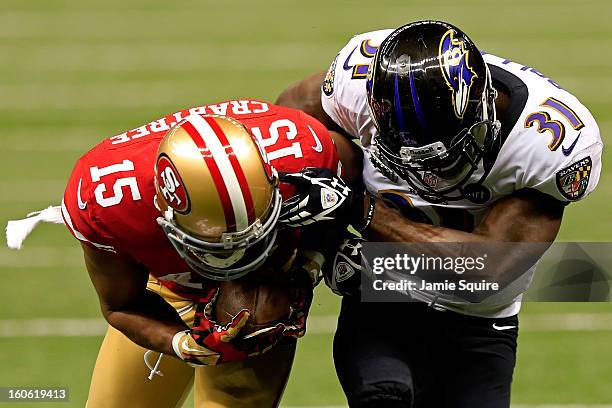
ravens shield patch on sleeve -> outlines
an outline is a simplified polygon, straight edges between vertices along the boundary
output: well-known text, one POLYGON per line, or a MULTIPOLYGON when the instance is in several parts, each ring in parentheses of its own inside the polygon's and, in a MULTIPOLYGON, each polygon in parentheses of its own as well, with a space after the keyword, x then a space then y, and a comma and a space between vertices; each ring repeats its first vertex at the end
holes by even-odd
POLYGON ((587 189, 592 166, 592 161, 589 155, 586 158, 582 159, 559 171, 556 175, 556 181, 557 187, 562 195, 569 200, 576 200, 582 197, 587 189))
POLYGON ((339 53, 335 58, 330 67, 324 79, 322 86, 322 90, 325 95, 329 97, 333 94, 334 89, 335 71, 337 62, 339 55, 339 53))

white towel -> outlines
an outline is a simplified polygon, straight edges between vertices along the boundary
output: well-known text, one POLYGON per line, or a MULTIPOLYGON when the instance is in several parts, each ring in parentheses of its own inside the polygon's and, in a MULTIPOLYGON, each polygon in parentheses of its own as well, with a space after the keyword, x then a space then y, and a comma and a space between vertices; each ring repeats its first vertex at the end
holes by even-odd
POLYGON ((61 212, 61 206, 50 206, 43 210, 29 213, 25 219, 8 221, 6 228, 6 238, 8 247, 14 249, 21 249, 23 243, 36 226, 41 222, 60 224, 64 223, 61 212))

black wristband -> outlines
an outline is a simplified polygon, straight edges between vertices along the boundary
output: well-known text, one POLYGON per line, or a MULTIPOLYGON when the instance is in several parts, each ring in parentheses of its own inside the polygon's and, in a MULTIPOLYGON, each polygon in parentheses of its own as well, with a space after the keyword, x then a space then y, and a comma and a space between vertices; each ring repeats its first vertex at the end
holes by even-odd
POLYGON ((371 223, 374 215, 375 208, 376 202, 376 198, 372 195, 366 192, 364 195, 364 199, 368 198, 368 204, 367 208, 364 212, 363 220, 358 224, 351 224, 355 230, 361 233, 367 229, 371 223))

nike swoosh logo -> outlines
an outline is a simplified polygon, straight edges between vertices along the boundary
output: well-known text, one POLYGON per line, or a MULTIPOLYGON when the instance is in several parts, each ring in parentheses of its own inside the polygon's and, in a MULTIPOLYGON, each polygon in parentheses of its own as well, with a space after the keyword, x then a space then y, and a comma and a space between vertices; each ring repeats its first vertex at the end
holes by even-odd
POLYGON ((357 46, 355 46, 355 47, 350 53, 346 59, 343 64, 343 69, 346 71, 350 70, 355 66, 353 65, 348 65, 350 59, 353 54, 357 48, 357 46))
POLYGON ((497 325, 495 322, 492 326, 494 329, 500 331, 512 329, 518 327, 513 325, 505 326, 497 326, 497 325))
POLYGON ((85 209, 87 205, 87 201, 83 202, 81 198, 81 192, 82 179, 79 180, 79 181, 77 193, 77 197, 78 205, 79 209, 83 210, 85 209))
POLYGON ((314 151, 319 153, 322 152, 323 148, 322 144, 320 140, 309 124, 308 127, 316 143, 316 145, 311 147, 314 151))
POLYGON ((581 134, 580 132, 574 141, 570 146, 570 147, 566 149, 563 145, 562 147, 562 151, 565 156, 569 156, 573 150, 581 134))

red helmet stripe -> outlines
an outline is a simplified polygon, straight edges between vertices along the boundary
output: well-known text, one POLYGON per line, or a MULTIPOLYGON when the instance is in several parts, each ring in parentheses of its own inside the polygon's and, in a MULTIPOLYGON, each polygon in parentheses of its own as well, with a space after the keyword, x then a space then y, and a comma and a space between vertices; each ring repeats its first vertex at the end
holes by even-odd
POLYGON ((188 121, 184 121, 181 126, 189 135, 198 148, 210 172, 216 187, 223 209, 228 231, 236 231, 236 224, 234 212, 229 193, 225 184, 218 166, 213 157, 203 138, 193 124, 188 121))
POLYGON ((255 221, 255 210, 251 193, 248 183, 243 170, 234 152, 232 147, 222 129, 212 117, 205 117, 206 121, 213 130, 222 144, 225 148, 225 151, 238 180, 247 211, 249 225, 255 221))

